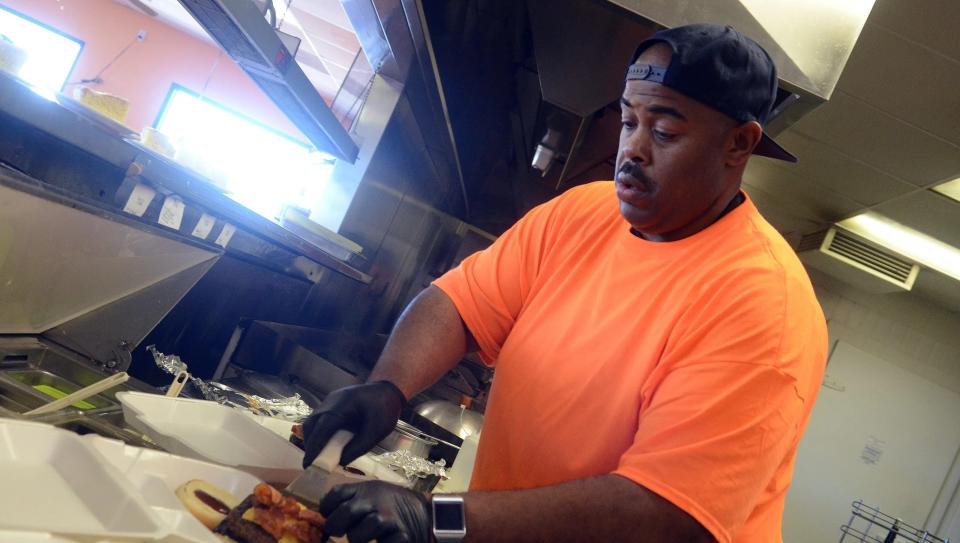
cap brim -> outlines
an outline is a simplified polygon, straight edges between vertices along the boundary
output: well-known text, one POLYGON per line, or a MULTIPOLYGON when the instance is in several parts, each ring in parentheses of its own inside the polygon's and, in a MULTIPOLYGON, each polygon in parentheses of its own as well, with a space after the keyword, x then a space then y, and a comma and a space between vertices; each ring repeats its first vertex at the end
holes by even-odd
POLYGON ((798 158, 777 143, 764 132, 762 138, 754 150, 753 154, 794 163, 798 163, 798 158))

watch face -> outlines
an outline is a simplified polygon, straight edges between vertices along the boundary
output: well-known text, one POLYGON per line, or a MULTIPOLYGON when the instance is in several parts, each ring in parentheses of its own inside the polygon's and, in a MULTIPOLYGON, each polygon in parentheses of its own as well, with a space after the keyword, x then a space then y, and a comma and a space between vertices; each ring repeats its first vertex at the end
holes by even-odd
POLYGON ((436 530, 451 531, 463 530, 464 526, 463 507, 461 503, 440 503, 434 502, 434 521, 436 530))

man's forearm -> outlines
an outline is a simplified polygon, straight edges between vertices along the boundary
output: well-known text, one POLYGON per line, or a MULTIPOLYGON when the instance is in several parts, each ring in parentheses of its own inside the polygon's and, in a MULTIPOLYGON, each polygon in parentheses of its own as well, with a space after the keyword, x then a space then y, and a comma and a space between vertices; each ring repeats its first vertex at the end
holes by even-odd
POLYGON ((437 380, 458 363, 465 353, 475 349, 473 339, 465 328, 462 320, 452 300, 440 289, 431 285, 417 296, 402 313, 368 381, 388 380, 394 383, 408 399, 437 380))
POLYGON ((466 512, 467 534, 466 542, 483 543, 616 541, 644 543, 649 542, 710 542, 714 539, 695 519, 658 495, 619 475, 605 475, 536 489, 489 492, 471 492, 464 495, 466 512))

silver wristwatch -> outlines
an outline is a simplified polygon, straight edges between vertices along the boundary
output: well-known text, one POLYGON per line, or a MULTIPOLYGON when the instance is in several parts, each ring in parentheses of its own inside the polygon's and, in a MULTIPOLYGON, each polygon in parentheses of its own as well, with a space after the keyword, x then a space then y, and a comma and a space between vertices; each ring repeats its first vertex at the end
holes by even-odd
POLYGON ((433 495, 432 501, 433 535, 438 543, 458 543, 466 537, 466 527, 463 498, 459 496, 433 495))

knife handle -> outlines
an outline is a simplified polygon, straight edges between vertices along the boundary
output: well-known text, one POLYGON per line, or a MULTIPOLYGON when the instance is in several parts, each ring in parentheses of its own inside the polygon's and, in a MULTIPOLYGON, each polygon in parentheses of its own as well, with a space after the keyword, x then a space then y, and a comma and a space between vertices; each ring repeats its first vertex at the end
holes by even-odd
POLYGON ((312 465, 320 468, 328 472, 333 471, 339 464, 344 447, 350 442, 354 435, 350 432, 345 430, 338 430, 330 439, 318 456, 314 460, 312 465))

